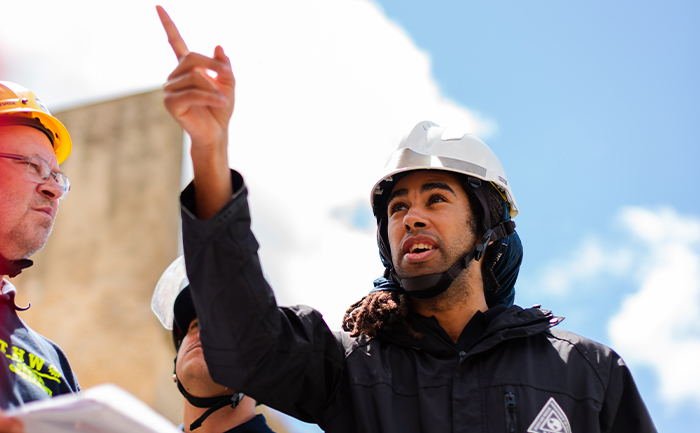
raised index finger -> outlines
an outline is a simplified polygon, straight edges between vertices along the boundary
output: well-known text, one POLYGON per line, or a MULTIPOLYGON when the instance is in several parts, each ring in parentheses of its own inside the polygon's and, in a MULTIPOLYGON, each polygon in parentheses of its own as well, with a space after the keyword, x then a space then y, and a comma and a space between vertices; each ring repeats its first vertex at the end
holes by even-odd
POLYGON ((157 12, 168 37, 168 41, 173 49, 178 59, 180 59, 189 53, 188 49, 185 42, 181 36, 177 28, 165 10, 160 6, 156 6, 157 12))

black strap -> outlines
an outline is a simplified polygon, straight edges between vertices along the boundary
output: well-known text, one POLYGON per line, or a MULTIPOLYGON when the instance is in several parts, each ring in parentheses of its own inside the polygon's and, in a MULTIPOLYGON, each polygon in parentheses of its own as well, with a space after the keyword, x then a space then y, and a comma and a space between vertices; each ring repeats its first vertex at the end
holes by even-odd
POLYGON ((237 393, 230 396, 222 396, 225 397, 231 397, 229 398, 223 399, 219 402, 211 407, 201 416, 190 425, 190 432, 200 427, 206 418, 214 412, 226 406, 230 403, 231 407, 235 409, 238 404, 239 404, 243 397, 243 393, 237 393))
POLYGON ((188 402, 194 406, 200 408, 208 408, 207 411, 190 425, 190 431, 200 427, 207 417, 217 410, 218 410, 229 405, 235 409, 241 401, 244 395, 243 393, 235 393, 231 395, 227 395, 201 398, 200 397, 196 397, 187 392, 184 387, 178 379, 176 379, 178 389, 188 402))
POLYGON ((214 405, 219 403, 222 399, 227 400, 231 397, 227 395, 223 396, 208 397, 202 398, 193 396, 186 391, 181 383, 178 378, 177 383, 178 389, 181 393, 188 401, 192 405, 199 408, 208 408, 214 405))
POLYGON ((16 304, 15 297, 16 292, 13 290, 6 293, 4 293, 0 294, 0 302, 5 303, 5 302, 9 303, 13 306, 16 311, 24 311, 28 310, 31 306, 31 302, 25 307, 21 307, 16 304))
POLYGON ((512 235, 515 231, 515 224, 512 220, 508 220, 486 231, 476 249, 476 254, 475 258, 477 262, 480 260, 490 243, 512 235))
POLYGON ((22 270, 29 267, 33 265, 33 261, 28 259, 23 259, 12 261, 6 259, 0 255, 0 275, 6 275, 12 278, 20 274, 22 270))

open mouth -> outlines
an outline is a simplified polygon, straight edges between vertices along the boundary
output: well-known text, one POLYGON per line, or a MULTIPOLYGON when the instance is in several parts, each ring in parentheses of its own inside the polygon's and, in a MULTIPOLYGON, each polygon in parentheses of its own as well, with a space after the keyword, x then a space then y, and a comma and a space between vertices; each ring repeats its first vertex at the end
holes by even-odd
POLYGON ((426 243, 417 243, 410 246, 409 253, 420 253, 434 249, 434 246, 431 245, 426 243))

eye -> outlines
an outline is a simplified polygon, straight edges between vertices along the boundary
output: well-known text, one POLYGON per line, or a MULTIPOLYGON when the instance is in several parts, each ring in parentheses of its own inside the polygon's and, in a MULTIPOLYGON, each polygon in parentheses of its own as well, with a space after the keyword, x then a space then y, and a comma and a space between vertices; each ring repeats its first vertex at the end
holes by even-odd
POLYGON ((43 179, 47 179, 51 171, 50 166, 38 156, 34 156, 27 161, 28 173, 32 175, 35 175, 43 179))
POLYGON ((28 163, 27 161, 28 169, 29 170, 31 170, 32 174, 41 175, 41 167, 33 161, 29 161, 28 163))
POLYGON ((431 204, 438 203, 447 202, 447 200, 443 195, 439 194, 434 194, 429 197, 428 202, 429 206, 431 204))
POLYGON ((33 174, 39 174, 41 170, 40 166, 38 165, 34 159, 29 159, 31 160, 18 161, 19 164, 23 164, 27 166, 27 170, 33 174))
POLYGON ((397 201, 390 203, 390 204, 388 208, 388 215, 390 216, 397 212, 403 211, 408 209, 408 207, 402 202, 397 201))
POLYGON ((188 332, 189 332, 193 330, 198 329, 198 320, 196 319, 194 319, 191 323, 189 327, 188 332))

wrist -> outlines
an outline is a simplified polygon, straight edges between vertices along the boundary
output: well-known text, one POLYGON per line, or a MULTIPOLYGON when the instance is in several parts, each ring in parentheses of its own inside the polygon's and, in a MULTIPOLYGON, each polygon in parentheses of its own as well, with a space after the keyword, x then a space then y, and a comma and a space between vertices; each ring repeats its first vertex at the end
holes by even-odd
POLYGON ((227 140, 223 139, 207 146, 200 142, 196 143, 194 141, 190 152, 193 164, 197 217, 205 220, 211 217, 231 199, 232 193, 231 178, 228 163, 227 140))
POLYGON ((222 159, 227 162, 228 138, 227 134, 222 134, 222 136, 211 140, 204 140, 193 137, 191 137, 192 141, 190 152, 194 165, 199 162, 207 164, 210 164, 214 161, 222 159))

